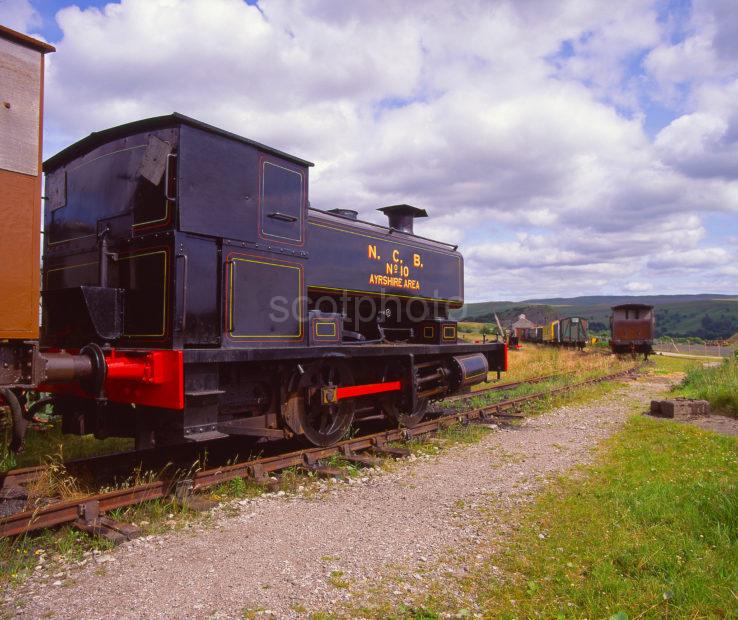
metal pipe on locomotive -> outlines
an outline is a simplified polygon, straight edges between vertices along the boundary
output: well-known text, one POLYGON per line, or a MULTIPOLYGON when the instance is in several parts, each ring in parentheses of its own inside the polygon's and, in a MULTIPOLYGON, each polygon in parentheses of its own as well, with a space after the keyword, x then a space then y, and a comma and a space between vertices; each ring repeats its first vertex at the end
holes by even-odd
MULTIPOLYGON (((50 391, 65 433, 134 437, 138 449, 238 435, 274 438, 299 436, 316 445, 332 445, 345 434, 357 416, 380 414, 409 427, 423 419, 428 402, 455 393, 506 369, 507 351, 505 343, 462 344, 448 312, 463 304, 463 259, 454 246, 414 235, 413 219, 427 214, 406 204, 385 207, 389 227, 358 220, 351 209, 324 211, 308 207, 309 162, 178 114, 126 124, 90 135, 45 161, 46 187, 42 284, 42 331, 39 339, 29 332, 0 343, 0 382, 13 405, 22 405, 23 389, 50 391)), ((0 291, 7 293, 14 283, 3 276, 0 291)), ((3 209, 9 217, 17 206, 9 201, 3 209)), ((3 246, 15 242, 3 232, 3 246)))

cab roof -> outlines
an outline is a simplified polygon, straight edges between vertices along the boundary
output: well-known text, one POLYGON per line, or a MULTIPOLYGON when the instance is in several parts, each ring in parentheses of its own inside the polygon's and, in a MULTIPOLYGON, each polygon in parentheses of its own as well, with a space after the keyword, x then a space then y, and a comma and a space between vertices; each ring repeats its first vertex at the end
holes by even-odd
POLYGON ((143 132, 183 125, 189 126, 253 146, 261 150, 304 166, 313 166, 313 163, 286 153, 263 144, 224 130, 181 114, 175 112, 171 114, 148 118, 120 125, 93 133, 64 149, 44 162, 44 171, 52 170, 97 147, 116 139, 143 132))
POLYGON ((4 26, 0 25, 0 38, 6 39, 35 50, 44 54, 56 51, 55 47, 35 38, 29 36, 4 26))

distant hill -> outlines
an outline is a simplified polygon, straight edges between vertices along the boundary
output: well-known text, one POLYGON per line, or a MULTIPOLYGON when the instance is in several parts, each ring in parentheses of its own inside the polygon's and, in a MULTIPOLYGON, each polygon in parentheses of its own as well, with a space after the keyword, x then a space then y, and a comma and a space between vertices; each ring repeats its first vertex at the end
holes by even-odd
POLYGON ((525 301, 513 304, 502 302, 498 305, 495 301, 490 303, 472 304, 468 306, 480 306, 471 309, 469 315, 462 315, 467 306, 452 314, 452 318, 459 320, 490 323, 495 323, 494 313, 496 313, 502 324, 508 326, 517 320, 520 314, 524 314, 531 322, 541 325, 556 319, 562 316, 558 308, 548 305, 529 304, 525 301))
POLYGON ((515 321, 520 314, 525 314, 528 319, 538 324, 568 316, 580 316, 589 319, 592 331, 604 331, 608 329, 611 306, 624 303, 644 303, 656 306, 656 336, 688 337, 695 336, 707 339, 718 339, 729 338, 738 331, 738 296, 701 294, 695 295, 600 296, 585 296, 570 298, 552 298, 511 302, 507 301, 471 303, 452 313, 452 317, 459 320, 486 322, 494 322, 495 311, 503 324, 508 325, 515 321))

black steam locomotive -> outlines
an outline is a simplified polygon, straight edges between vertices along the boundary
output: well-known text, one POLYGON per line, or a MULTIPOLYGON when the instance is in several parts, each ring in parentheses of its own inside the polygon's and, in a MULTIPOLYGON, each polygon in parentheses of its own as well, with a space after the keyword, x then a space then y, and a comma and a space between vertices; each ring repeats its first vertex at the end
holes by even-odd
POLYGON ((308 205, 309 162, 177 114, 131 123, 92 134, 47 160, 41 351, 46 353, 46 374, 56 380, 39 388, 53 393, 55 411, 63 415, 63 431, 69 433, 135 437, 137 448, 239 435, 279 438, 297 435, 318 446, 338 442, 357 416, 382 414, 408 427, 422 420, 428 403, 487 379, 488 371, 505 371, 507 351, 504 343, 460 344, 448 311, 463 301, 463 260, 454 246, 413 235, 413 219, 427 214, 406 204, 385 207, 389 228, 358 220, 353 210, 315 210, 308 205))

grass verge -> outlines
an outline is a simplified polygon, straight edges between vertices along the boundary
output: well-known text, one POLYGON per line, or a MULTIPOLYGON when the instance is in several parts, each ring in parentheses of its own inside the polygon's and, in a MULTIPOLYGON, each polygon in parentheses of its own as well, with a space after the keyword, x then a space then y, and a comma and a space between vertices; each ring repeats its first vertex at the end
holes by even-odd
POLYGON ((659 355, 656 355, 649 358, 649 366, 652 362, 654 366, 650 366, 650 370, 653 374, 662 375, 666 375, 681 372, 686 372, 693 368, 701 367, 703 362, 698 361, 693 359, 672 357, 659 355))
MULTIPOLYGON (((529 378, 552 374, 564 374, 574 376, 580 376, 587 373, 604 374, 632 365, 630 361, 613 356, 600 354, 584 353, 564 348, 528 344, 519 350, 510 350, 508 361, 510 366, 501 379, 504 382, 523 380, 529 378)), ((478 385, 473 389, 482 389, 490 384, 484 383, 478 385)))
POLYGON ((61 431, 61 420, 57 419, 52 422, 39 427, 29 429, 24 452, 20 454, 11 454, 6 448, 7 440, 1 445, 0 464, 0 472, 19 467, 35 466, 43 463, 48 456, 63 452, 65 459, 70 460, 109 453, 133 450, 134 444, 133 440, 128 438, 111 438, 100 440, 91 435, 78 436, 74 435, 63 435, 61 431))
POLYGON ((706 367, 701 365, 692 367, 687 370, 687 374, 683 382, 674 391, 676 395, 692 398, 708 400, 713 410, 738 417, 738 359, 727 359, 718 366, 706 367))
POLYGON ((454 584, 432 584, 424 598, 398 609, 361 610, 366 617, 439 618, 449 613, 461 618, 478 613, 490 618, 610 618, 620 620, 639 618, 738 618, 738 440, 678 424, 639 416, 632 418, 621 432, 606 442, 596 463, 574 476, 559 480, 521 516, 519 528, 501 552, 490 547, 482 550, 487 556, 480 567, 454 584))

